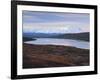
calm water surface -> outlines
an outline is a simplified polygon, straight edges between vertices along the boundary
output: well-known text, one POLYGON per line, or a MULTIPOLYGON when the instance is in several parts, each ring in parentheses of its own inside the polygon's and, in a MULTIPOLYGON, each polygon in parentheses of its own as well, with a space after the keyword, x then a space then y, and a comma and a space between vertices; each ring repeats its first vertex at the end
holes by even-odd
POLYGON ((35 38, 36 40, 23 42, 29 44, 42 45, 58 45, 71 46, 84 49, 89 49, 89 44, 90 46, 89 42, 85 41, 77 40, 65 39, 61 39, 47 38, 35 38))

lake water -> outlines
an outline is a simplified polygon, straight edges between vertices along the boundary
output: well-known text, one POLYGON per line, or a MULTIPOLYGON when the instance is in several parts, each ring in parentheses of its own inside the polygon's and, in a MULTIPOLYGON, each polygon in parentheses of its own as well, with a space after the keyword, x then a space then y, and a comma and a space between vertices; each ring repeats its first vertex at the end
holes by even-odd
POLYGON ((85 41, 77 40, 66 39, 62 39, 48 38, 35 38, 36 40, 23 42, 29 44, 42 45, 58 45, 71 46, 84 49, 89 49, 89 44, 90 46, 89 42, 85 41))

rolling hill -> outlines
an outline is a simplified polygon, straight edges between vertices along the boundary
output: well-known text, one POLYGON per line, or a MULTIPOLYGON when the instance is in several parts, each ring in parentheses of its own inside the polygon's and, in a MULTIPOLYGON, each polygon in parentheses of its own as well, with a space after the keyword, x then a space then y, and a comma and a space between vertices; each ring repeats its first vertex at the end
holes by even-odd
POLYGON ((71 39, 78 40, 89 41, 89 32, 86 32, 82 33, 73 33, 61 34, 51 33, 53 34, 49 34, 45 33, 47 34, 43 33, 26 33, 22 34, 25 35, 23 37, 24 41, 31 40, 37 38, 52 38, 65 39, 71 39))
POLYGON ((60 38, 69 39, 73 39, 80 40, 89 41, 89 32, 85 32, 87 33, 80 33, 68 34, 64 34, 53 37, 55 38, 60 38))

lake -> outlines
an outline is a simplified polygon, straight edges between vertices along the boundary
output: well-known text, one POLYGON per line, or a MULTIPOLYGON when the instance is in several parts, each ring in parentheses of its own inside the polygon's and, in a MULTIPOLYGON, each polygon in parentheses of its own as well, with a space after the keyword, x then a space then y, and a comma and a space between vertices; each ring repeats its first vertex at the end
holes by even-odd
POLYGON ((85 41, 78 40, 66 39, 62 39, 48 38, 35 38, 36 40, 31 41, 27 41, 23 43, 29 44, 42 45, 59 45, 70 46, 84 49, 89 49, 90 46, 88 45, 90 45, 89 42, 85 41))

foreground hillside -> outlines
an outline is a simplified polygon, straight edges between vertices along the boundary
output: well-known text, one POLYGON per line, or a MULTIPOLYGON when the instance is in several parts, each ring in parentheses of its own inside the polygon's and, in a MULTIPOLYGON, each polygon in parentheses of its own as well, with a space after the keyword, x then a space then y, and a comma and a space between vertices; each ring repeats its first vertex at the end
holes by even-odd
POLYGON ((89 50, 85 49, 81 49, 73 47, 66 46, 62 46, 48 45, 37 45, 25 44, 24 42, 23 47, 23 68, 36 68, 51 67, 56 67, 71 66, 85 66, 89 65, 89 50))

